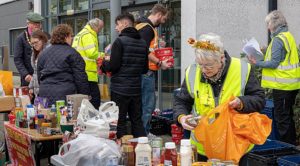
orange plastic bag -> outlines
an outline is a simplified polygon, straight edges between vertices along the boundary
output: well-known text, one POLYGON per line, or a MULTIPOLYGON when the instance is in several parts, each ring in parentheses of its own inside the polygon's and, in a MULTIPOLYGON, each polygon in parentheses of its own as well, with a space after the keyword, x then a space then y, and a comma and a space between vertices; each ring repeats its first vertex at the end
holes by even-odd
POLYGON ((257 143, 262 144, 270 133, 271 131, 271 120, 266 116, 258 114, 260 113, 246 114, 240 114, 234 110, 230 108, 228 104, 232 99, 220 105, 203 117, 200 121, 195 129, 195 137, 203 146, 205 153, 208 158, 216 158, 222 160, 231 160, 238 164, 240 159, 247 151, 251 143, 257 143), (261 132, 254 132, 254 130, 260 130, 264 130, 261 132))
POLYGON ((233 126, 233 132, 235 135, 243 137, 247 139, 252 143, 258 145, 260 145, 264 143, 269 135, 270 135, 272 128, 272 120, 267 117, 266 115, 255 112, 256 113, 244 114, 234 114, 231 121, 233 126))
POLYGON ((13 93, 13 75, 11 71, 0 71, 0 82, 2 85, 6 96, 7 95, 12 95, 13 93))

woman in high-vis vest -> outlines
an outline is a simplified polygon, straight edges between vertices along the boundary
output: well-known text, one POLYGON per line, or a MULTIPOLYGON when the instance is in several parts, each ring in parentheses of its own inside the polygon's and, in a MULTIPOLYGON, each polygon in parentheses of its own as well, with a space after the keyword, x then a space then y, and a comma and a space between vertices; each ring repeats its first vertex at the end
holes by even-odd
POLYGON ((287 143, 296 144, 296 133, 295 124, 293 118, 293 106, 295 103, 295 99, 299 88, 300 90, 300 69, 298 53, 295 40, 292 34, 288 30, 288 26, 285 18, 281 12, 276 10, 268 14, 265 20, 266 21, 268 30, 271 32, 271 41, 267 49, 266 54, 263 61, 258 61, 252 56, 249 57, 249 61, 257 66, 262 68, 262 79, 261 84, 263 88, 273 89, 274 111, 274 120, 276 124, 278 133, 278 139, 287 143))
MULTIPOLYGON (((205 150, 202 146, 195 138, 193 133, 195 126, 189 122, 190 117, 203 116, 220 104, 221 104, 227 100, 233 95, 235 99, 229 103, 231 107, 241 113, 249 113, 262 110, 265 104, 264 96, 265 98, 264 92, 255 76, 253 70, 249 64, 237 58, 230 57, 223 47, 220 36, 211 33, 201 35, 198 41, 193 40, 188 42, 195 48, 196 63, 189 66, 186 70, 185 78, 181 86, 181 91, 174 97, 174 118, 185 129, 191 131, 191 143, 197 147, 200 161, 206 161, 205 150)), ((252 145, 249 149, 253 147, 252 145)))

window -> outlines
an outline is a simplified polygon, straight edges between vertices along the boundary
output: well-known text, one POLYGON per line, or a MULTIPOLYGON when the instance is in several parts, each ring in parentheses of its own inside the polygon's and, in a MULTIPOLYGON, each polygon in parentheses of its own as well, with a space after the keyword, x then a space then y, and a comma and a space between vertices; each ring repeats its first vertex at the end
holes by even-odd
POLYGON ((11 29, 9 30, 10 36, 10 40, 9 38, 10 42, 10 55, 14 55, 14 48, 15 42, 19 34, 21 34, 25 29, 26 31, 26 27, 23 27, 19 28, 11 29))
POLYGON ((89 1, 87 0, 75 0, 75 10, 80 10, 78 11, 83 10, 87 10, 89 7, 89 1))
POLYGON ((49 32, 53 32, 52 31, 55 26, 57 26, 58 22, 57 17, 54 17, 50 18, 49 26, 50 24, 49 28, 49 32))
POLYGON ((59 0, 59 12, 61 13, 65 13, 69 10, 72 10, 72 0, 59 0))
POLYGON ((108 9, 99 9, 101 10, 97 10, 93 11, 93 18, 98 18, 104 21, 104 27, 100 33, 99 37, 98 35, 99 47, 99 51, 104 51, 104 48, 111 42, 110 39, 111 35, 110 30, 110 13, 108 9))
POLYGON ((49 10, 51 15, 56 15, 57 13, 57 0, 50 0, 49 3, 49 10))

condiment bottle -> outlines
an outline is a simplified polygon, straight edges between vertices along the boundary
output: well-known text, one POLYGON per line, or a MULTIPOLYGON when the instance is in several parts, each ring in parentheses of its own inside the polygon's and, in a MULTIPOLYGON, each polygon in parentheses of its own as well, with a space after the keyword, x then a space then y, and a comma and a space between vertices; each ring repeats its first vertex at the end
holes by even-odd
POLYGON ((136 166, 151 166, 151 147, 148 143, 148 138, 146 137, 139 137, 138 139, 138 143, 135 149, 136 159, 136 166))
POLYGON ((158 137, 156 137, 152 140, 151 144, 152 148, 152 161, 154 166, 155 164, 155 166, 160 164, 161 163, 161 159, 162 143, 162 138, 158 137))
POLYGON ((176 146, 174 142, 166 142, 165 145, 164 160, 164 165, 167 166, 177 166, 177 155, 176 146))
POLYGON ((183 166, 191 166, 192 164, 192 150, 191 143, 189 139, 183 139, 181 140, 180 153, 180 165, 183 166))
POLYGON ((135 163, 134 162, 135 158, 134 160, 134 155, 133 146, 131 145, 123 145, 122 148, 122 153, 123 163, 121 163, 125 166, 134 166, 135 163))

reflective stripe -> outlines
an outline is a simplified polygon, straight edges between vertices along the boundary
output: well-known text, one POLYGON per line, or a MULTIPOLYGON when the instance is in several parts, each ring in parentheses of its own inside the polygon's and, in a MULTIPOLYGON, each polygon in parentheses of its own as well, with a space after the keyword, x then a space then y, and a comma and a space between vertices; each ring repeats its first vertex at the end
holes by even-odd
POLYGON ((278 33, 279 36, 283 38, 285 44, 287 44, 288 48, 287 47, 287 52, 290 52, 290 46, 288 40, 285 35, 280 33, 279 35, 278 33))
POLYGON ((83 57, 83 59, 89 61, 96 62, 96 60, 85 57, 83 57))
POLYGON ((277 78, 266 76, 262 76, 262 80, 270 81, 280 83, 295 83, 300 82, 300 78, 291 79, 285 78, 277 78))
POLYGON ((83 51, 96 47, 95 44, 90 44, 92 45, 88 45, 84 47, 82 47, 78 45, 75 49, 78 51, 83 51))
POLYGON ((291 66, 291 60, 290 62, 291 58, 289 51, 290 53, 290 46, 288 40, 284 34, 280 33, 279 35, 278 33, 278 37, 283 40, 285 41, 283 41, 284 45, 284 46, 287 50, 287 54, 285 55, 288 55, 288 62, 291 66), (287 44, 287 48, 286 46, 287 44))
POLYGON ((244 96, 245 86, 247 82, 248 69, 248 65, 245 61, 241 60, 240 63, 241 61, 241 93, 240 91, 241 96, 244 96))
POLYGON ((300 67, 300 63, 299 63, 297 64, 296 64, 285 66, 280 65, 276 68, 279 69, 284 70, 288 70, 295 69, 300 67))
POLYGON ((194 99, 194 89, 195 83, 194 85, 195 81, 196 73, 197 66, 196 64, 192 64, 190 67, 189 72, 188 78, 189 78, 188 82, 190 86, 190 94, 194 99))

